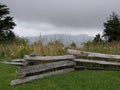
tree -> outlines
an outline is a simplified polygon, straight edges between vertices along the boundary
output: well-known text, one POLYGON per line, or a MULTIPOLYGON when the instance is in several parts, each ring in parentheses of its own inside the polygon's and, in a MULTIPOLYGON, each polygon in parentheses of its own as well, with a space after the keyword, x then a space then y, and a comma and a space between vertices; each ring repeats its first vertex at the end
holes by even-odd
POLYGON ((120 22, 119 15, 113 12, 112 15, 111 14, 108 21, 104 23, 104 27, 103 36, 106 40, 110 42, 113 41, 120 41, 120 22))
POLYGON ((94 39, 93 41, 96 42, 102 42, 101 35, 99 34, 97 34, 94 39))
POLYGON ((15 25, 16 27, 16 25, 13 21, 13 17, 9 16, 8 16, 10 12, 8 7, 7 9, 7 6, 0 3, 0 42, 4 43, 5 42, 9 42, 10 40, 10 42, 14 40, 15 38, 15 34, 10 30, 14 28, 15 25))
POLYGON ((75 47, 77 47, 75 43, 76 42, 72 42, 70 46, 75 47))

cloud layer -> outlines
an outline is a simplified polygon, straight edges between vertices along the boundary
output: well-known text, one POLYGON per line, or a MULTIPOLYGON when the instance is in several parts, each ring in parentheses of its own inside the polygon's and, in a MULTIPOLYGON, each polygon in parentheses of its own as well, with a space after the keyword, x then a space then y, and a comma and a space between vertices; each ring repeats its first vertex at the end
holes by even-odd
MULTIPOLYGON (((18 26, 14 29, 25 29, 26 31, 30 30, 39 33, 37 32, 41 32, 45 34, 45 32, 50 33, 62 33, 64 32, 70 34, 74 34, 84 33, 93 35, 100 32, 101 34, 103 27, 103 22, 105 22, 108 16, 114 11, 119 14, 120 10, 120 0, 0 0, 0 2, 5 4, 10 8, 11 14, 11 15, 15 17, 16 22, 18 26)), ((18 33, 17 30, 16 32, 18 33)))

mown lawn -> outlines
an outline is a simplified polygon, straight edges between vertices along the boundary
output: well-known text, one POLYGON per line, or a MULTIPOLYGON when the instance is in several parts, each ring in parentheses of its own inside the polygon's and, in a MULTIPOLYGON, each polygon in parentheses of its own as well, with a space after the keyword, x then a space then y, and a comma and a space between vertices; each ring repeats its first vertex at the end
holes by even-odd
POLYGON ((53 76, 37 80, 24 84, 16 86, 10 86, 9 84, 11 80, 16 78, 18 77, 15 72, 16 67, 15 66, 7 65, 0 64, 0 90, 120 90, 120 72, 118 71, 98 71, 86 70, 76 71, 69 73, 66 74, 53 76))

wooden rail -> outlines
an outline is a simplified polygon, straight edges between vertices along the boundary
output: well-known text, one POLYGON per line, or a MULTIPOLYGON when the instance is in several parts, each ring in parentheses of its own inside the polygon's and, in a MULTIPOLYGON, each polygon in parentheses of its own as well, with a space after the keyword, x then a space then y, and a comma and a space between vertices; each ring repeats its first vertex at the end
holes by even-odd
POLYGON ((70 69, 66 69, 55 71, 54 71, 47 73, 33 76, 27 77, 20 79, 12 80, 10 84, 10 85, 14 86, 15 85, 21 84, 31 81, 42 78, 54 75, 62 74, 67 73, 75 70, 72 68, 68 68, 70 69))
POLYGON ((56 62, 44 64, 42 64, 30 66, 19 68, 17 70, 17 74, 21 75, 23 75, 21 76, 26 75, 30 73, 34 73, 43 71, 51 69, 56 68, 67 66, 72 66, 76 64, 72 61, 59 61, 61 62, 56 62))
POLYGON ((13 59, 12 62, 23 62, 25 60, 23 59, 13 59))
POLYGON ((17 68, 16 72, 20 77, 19 79, 13 80, 12 80, 10 84, 12 85, 16 85, 31 81, 37 79, 53 75, 66 73, 70 72, 74 70, 74 66, 77 64, 74 62, 75 57, 74 55, 70 55, 56 56, 36 56, 32 57, 28 55, 25 55, 25 56, 24 60, 18 59, 19 60, 14 60, 11 62, 22 62, 24 66, 22 67, 17 68), (36 65, 32 65, 28 64, 31 62, 38 62, 38 64, 36 65), (32 76, 28 76, 28 74, 32 74, 32 76), (45 72, 46 70, 47 72, 47 73, 45 72), (42 73, 42 74, 39 73, 43 72, 42 73), (43 63, 40 63, 41 62, 43 63), (44 63, 45 62, 47 63, 44 63))
POLYGON ((56 56, 38 56, 32 57, 28 55, 25 55, 25 60, 28 61, 46 61, 59 60, 57 61, 64 60, 71 60, 75 59, 75 56, 74 55, 70 55, 56 56))
POLYGON ((13 62, 1 61, 1 63, 6 64, 12 65, 23 66, 24 64, 20 62, 13 62))
POLYGON ((23 63, 24 59, 15 59, 10 62, 6 61, 1 61, 0 63, 12 65, 23 66, 24 64, 23 63))
POLYGON ((70 55, 56 56, 38 56, 32 57, 28 55, 25 55, 24 59, 25 57, 25 60, 23 62, 24 66, 26 66, 31 62, 35 62, 48 61, 59 61, 68 60, 72 60, 72 62, 75 58, 75 56, 74 55, 70 55))
POLYGON ((89 52, 81 51, 70 49, 68 49, 67 52, 69 54, 77 56, 83 56, 92 57, 105 58, 118 59, 120 59, 120 55, 113 55, 107 54, 97 53, 89 52))
POLYGON ((75 59, 74 61, 78 62, 89 63, 94 63, 104 65, 111 65, 120 66, 120 63, 116 62, 111 62, 99 60, 93 60, 81 59, 75 59))

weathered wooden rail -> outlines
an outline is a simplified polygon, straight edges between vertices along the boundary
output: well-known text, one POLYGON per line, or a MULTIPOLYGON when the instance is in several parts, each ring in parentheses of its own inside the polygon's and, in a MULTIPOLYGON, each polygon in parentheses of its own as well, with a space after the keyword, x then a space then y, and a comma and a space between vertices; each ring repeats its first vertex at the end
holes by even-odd
POLYGON ((89 52, 81 51, 70 49, 68 49, 67 53, 71 55, 75 55, 78 59, 74 59, 74 60, 77 64, 76 63, 75 69, 85 69, 100 70, 120 70, 120 63, 118 62, 114 62, 102 60, 95 60, 84 59, 83 59, 78 58, 82 56, 89 57, 94 57, 92 58, 94 59, 95 56, 95 58, 108 59, 115 59, 113 60, 117 59, 115 60, 120 60, 120 55, 113 55, 107 54, 97 53, 89 52), (84 65, 81 65, 82 62, 84 65), (90 64, 89 66, 87 65, 90 64), (96 66, 97 65, 99 66, 96 66))
POLYGON ((24 66, 26 66, 31 62, 41 62, 45 61, 43 62, 47 61, 45 62, 52 61, 59 61, 68 60, 72 60, 72 62, 74 58, 75 60, 75 56, 71 55, 55 56, 38 56, 32 57, 28 55, 25 55, 25 60, 23 62, 24 66))
POLYGON ((68 49, 67 53, 73 55, 80 57, 79 56, 93 57, 103 58, 107 58, 110 59, 108 58, 113 59, 120 59, 120 55, 112 55, 108 54, 96 53, 91 52, 81 51, 70 49, 68 49))
MULTIPOLYGON (((25 57, 23 61, 22 59, 23 65, 23 67, 21 67, 17 68, 16 73, 21 77, 18 79, 12 80, 10 84, 12 85, 16 85, 24 83, 37 79, 53 75, 61 74, 66 73, 73 71, 74 71, 74 67, 76 64, 74 61, 75 57, 72 55, 56 56, 38 56, 32 57, 28 55, 25 55, 25 57), (32 65, 29 63, 33 63, 31 62, 36 62, 39 64, 32 65)), ((21 60, 15 60, 14 61, 18 62, 20 61, 21 63, 21 60)))
POLYGON ((10 62, 5 61, 1 61, 0 63, 6 64, 17 65, 23 66, 24 64, 23 63, 24 59, 15 59, 10 62))
POLYGON ((29 55, 24 55, 26 56, 22 59, 11 60, 13 61, 11 62, 1 62, 7 64, 17 65, 19 66, 16 71, 16 73, 21 77, 18 79, 12 80, 10 84, 12 85, 16 85, 24 83, 41 78, 46 77, 53 75, 56 75, 66 73, 73 71, 75 70, 73 69, 84 69, 101 70, 120 70, 120 63, 118 62, 114 62, 102 60, 93 60, 77 58, 82 56, 89 57, 93 57, 107 59, 109 58, 112 59, 120 60, 120 55, 114 55, 98 53, 89 52, 81 51, 70 49, 68 49, 67 52, 70 55, 56 56, 35 56, 33 57, 29 55))
POLYGON ((36 75, 35 76, 31 76, 27 77, 14 80, 12 80, 10 84, 12 85, 16 85, 21 84, 34 80, 39 79, 44 77, 48 77, 48 76, 62 74, 67 73, 75 70, 72 68, 67 68, 69 69, 64 69, 50 72, 48 73, 36 75))
POLYGON ((62 67, 67 66, 71 66, 76 64, 72 61, 59 61, 61 62, 56 62, 44 64, 42 64, 30 66, 19 68, 17 70, 17 74, 22 75, 22 76, 25 75, 32 73, 40 72, 51 69, 62 67))
POLYGON ((115 62, 111 62, 100 60, 93 60, 81 59, 76 59, 73 61, 78 62, 91 63, 99 64, 104 65, 111 65, 120 66, 120 63, 115 62))

